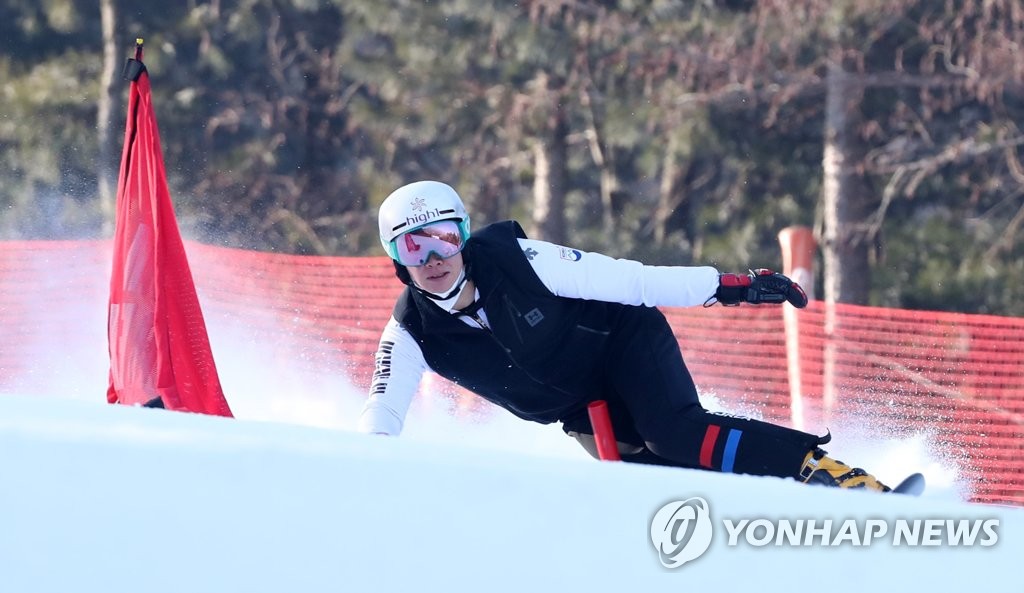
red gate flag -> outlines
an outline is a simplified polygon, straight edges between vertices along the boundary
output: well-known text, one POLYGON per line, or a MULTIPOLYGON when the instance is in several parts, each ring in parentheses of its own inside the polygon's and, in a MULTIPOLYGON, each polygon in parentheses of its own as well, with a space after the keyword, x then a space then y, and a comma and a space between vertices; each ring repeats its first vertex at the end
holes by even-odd
POLYGON ((107 398, 110 403, 141 405, 232 417, 219 381, 204 321, 169 194, 148 74, 142 62, 142 43, 139 39, 134 60, 129 59, 125 69, 125 78, 131 80, 125 136, 118 184, 112 272, 108 317, 108 335, 111 366, 107 398))

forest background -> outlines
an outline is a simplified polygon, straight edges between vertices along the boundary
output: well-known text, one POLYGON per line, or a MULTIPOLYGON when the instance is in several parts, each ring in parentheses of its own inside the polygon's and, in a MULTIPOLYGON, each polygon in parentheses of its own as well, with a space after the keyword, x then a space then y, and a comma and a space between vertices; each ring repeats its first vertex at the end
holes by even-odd
POLYGON ((1024 243, 1019 239, 1024 209, 1024 5, 1018 0, 767 0, 643 1, 332 0, 1 0, 0 16, 0 240, 109 238, 128 89, 119 72, 142 36, 172 193, 184 235, 204 242, 249 249, 320 255, 381 255, 374 214, 383 197, 403 183, 426 178, 449 182, 466 198, 475 226, 515 217, 537 238, 657 264, 711 264, 726 272, 782 265, 776 234, 791 224, 813 227, 820 244, 816 293, 828 300, 904 308, 1024 316, 1024 243))

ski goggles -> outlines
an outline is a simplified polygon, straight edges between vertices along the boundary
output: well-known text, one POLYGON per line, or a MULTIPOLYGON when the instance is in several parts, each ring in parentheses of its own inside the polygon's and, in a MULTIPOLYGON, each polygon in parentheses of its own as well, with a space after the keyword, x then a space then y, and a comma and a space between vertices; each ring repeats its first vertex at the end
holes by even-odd
POLYGON ((454 220, 445 220, 425 225, 401 234, 388 243, 387 249, 389 256, 401 265, 412 267, 425 265, 433 253, 444 260, 462 251, 465 244, 466 234, 462 223, 454 220))

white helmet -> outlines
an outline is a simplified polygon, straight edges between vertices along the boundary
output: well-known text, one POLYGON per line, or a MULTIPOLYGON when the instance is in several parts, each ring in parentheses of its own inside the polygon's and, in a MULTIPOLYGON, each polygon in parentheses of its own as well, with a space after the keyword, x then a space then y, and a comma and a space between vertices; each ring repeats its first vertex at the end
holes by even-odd
POLYGON ((401 187, 390 194, 380 206, 378 217, 379 235, 382 246, 390 253, 389 245, 397 236, 430 223, 442 220, 457 220, 465 242, 470 232, 470 218, 460 197, 451 186, 436 181, 419 181, 401 187))

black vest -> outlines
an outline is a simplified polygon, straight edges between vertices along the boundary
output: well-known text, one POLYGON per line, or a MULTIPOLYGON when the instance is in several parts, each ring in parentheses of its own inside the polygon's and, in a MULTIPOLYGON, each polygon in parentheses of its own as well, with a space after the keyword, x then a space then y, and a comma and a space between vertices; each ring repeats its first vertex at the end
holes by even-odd
POLYGON ((489 331, 471 327, 452 314, 442 310, 417 290, 406 288, 396 303, 393 316, 419 343, 427 363, 437 373, 523 418, 544 423, 560 420, 567 413, 577 411, 587 402, 599 398, 604 388, 601 367, 607 353, 608 337, 627 305, 558 297, 551 293, 537 277, 516 239, 526 237, 518 223, 507 221, 490 225, 473 234, 463 252, 469 274, 480 294, 480 301, 490 327, 489 331))

